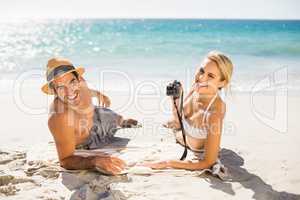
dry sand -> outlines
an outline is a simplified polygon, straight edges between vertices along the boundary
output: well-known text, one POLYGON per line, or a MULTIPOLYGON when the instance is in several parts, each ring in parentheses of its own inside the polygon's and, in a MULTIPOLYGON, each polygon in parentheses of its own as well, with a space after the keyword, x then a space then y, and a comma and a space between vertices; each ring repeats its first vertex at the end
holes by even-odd
MULTIPOLYGON (((287 125, 287 130, 281 134, 278 130, 278 123, 286 123, 281 121, 269 126, 255 115, 253 107, 250 102, 250 94, 236 94, 228 100, 228 107, 221 146, 221 159, 229 171, 230 180, 223 181, 208 174, 203 174, 187 171, 172 170, 141 175, 132 173, 114 177, 102 175, 98 172, 76 171, 66 171, 58 166, 55 147, 47 127, 47 113, 36 115, 25 113, 16 106, 11 95, 1 94, 1 110, 6 115, 1 115, 0 176, 0 199, 132 199, 208 199, 254 199, 258 200, 273 199, 300 199, 300 146, 300 137, 299 133, 300 125, 297 120, 300 98, 295 96, 288 96, 287 125)), ((159 106, 159 101, 140 99, 139 103, 145 111, 137 107, 137 102, 132 103, 127 110, 120 111, 126 116, 139 118, 144 127, 136 129, 126 129, 118 131, 115 145, 108 145, 102 150, 119 156, 124 159, 130 164, 137 162, 179 157, 183 149, 175 143, 171 132, 161 127, 161 123, 168 119, 168 114, 163 112, 159 106), (152 109, 157 112, 150 113, 152 109)), ((274 111, 272 103, 274 99, 269 94, 256 97, 258 107, 265 113, 270 113, 274 111)), ((27 96, 26 102, 31 105, 41 105, 46 102, 44 97, 33 94, 27 96)), ((112 94, 112 107, 118 110, 118 105, 125 101, 126 95, 112 94)))

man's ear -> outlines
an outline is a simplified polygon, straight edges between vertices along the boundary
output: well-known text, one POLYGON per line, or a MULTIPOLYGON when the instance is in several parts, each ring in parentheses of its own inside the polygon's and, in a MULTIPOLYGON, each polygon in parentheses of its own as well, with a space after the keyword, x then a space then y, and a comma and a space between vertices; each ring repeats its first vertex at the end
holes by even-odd
POLYGON ((81 76, 79 76, 79 81, 85 81, 85 79, 81 76))
POLYGON ((81 85, 89 87, 88 86, 86 80, 81 76, 79 76, 79 79, 78 77, 80 84, 81 85))

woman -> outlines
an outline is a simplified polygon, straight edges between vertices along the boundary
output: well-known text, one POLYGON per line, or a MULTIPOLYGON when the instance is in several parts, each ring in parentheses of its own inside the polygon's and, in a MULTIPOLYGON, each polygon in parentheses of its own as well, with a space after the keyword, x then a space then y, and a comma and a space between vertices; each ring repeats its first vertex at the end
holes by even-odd
MULTIPOLYGON (((218 92, 222 89, 228 89, 232 74, 233 66, 229 58, 222 53, 213 51, 209 53, 203 61, 202 66, 196 71, 193 86, 184 101, 183 106, 182 121, 186 136, 186 142, 189 149, 193 151, 200 151, 205 152, 202 157, 196 161, 190 161, 170 160, 161 162, 144 164, 150 168, 157 169, 171 168, 193 170, 207 169, 214 165, 218 159, 223 121, 226 109, 226 105, 221 99, 218 92)), ((173 117, 174 119, 167 124, 168 127, 176 129, 180 128, 179 120, 177 115, 175 106, 172 99, 172 105, 173 117)), ((178 143, 184 145, 181 131, 176 133, 176 139, 178 143)), ((175 100, 177 107, 179 109, 179 99, 175 100)))

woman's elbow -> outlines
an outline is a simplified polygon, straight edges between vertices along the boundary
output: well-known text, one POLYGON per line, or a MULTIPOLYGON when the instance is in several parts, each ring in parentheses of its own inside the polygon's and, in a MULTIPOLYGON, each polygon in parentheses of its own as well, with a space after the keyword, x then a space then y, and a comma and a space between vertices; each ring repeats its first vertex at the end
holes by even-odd
POLYGON ((209 159, 205 160, 205 162, 206 168, 210 168, 211 167, 216 163, 217 159, 210 159, 208 160, 209 159))
POLYGON ((202 160, 200 161, 199 162, 194 164, 191 168, 190 170, 197 170, 208 169, 215 163, 214 161, 202 160))
POLYGON ((208 169, 210 168, 215 164, 216 160, 217 159, 211 159, 207 160, 209 159, 205 159, 201 161, 195 166, 194 170, 208 169))

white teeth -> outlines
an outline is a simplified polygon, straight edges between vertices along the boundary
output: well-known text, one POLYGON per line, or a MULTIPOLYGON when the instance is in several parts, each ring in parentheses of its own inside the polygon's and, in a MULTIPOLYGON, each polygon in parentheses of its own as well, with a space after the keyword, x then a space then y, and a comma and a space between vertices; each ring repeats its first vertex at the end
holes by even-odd
POLYGON ((76 94, 72 96, 68 96, 69 101, 70 100, 74 100, 77 96, 77 94, 76 94))
POLYGON ((207 83, 198 83, 199 88, 200 87, 204 87, 208 86, 207 83))

